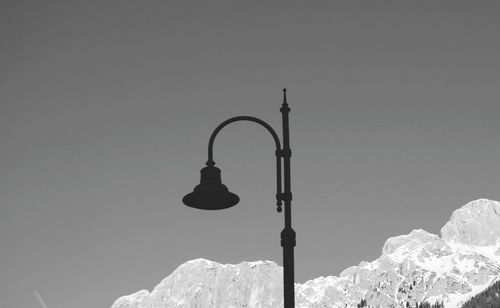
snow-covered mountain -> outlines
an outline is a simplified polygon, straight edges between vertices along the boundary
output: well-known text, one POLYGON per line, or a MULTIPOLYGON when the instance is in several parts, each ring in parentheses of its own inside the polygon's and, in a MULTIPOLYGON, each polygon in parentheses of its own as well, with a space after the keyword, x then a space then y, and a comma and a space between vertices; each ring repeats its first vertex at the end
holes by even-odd
MULTIPOLYGON (((441 237, 422 230, 414 230, 409 234, 389 238, 383 247, 381 257, 371 262, 362 262, 358 265, 347 268, 338 276, 320 277, 295 286, 296 294, 296 307, 355 307, 364 298, 371 307, 415 307, 417 302, 428 301, 443 301, 446 308, 457 308, 470 297, 480 292, 500 278, 500 202, 483 199, 479 199, 465 205, 453 213, 450 220, 441 230, 441 237)), ((178 268, 151 291, 143 290, 117 299, 111 308, 232 308, 249 307, 262 308, 283 306, 282 268, 272 261, 245 262, 235 265, 228 264, 224 265, 203 259, 197 259, 185 263, 178 268)))

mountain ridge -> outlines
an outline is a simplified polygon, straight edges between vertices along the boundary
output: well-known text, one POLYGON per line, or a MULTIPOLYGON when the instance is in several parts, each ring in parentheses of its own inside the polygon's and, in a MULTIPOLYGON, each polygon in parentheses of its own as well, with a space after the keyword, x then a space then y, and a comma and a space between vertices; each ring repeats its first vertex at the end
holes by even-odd
MULTIPOLYGON (((441 236, 433 234, 421 229, 416 229, 407 234, 388 238, 383 246, 381 256, 370 262, 363 261, 359 264, 347 268, 337 276, 318 277, 301 284, 296 282, 296 307, 354 307, 364 298, 370 307, 415 307, 417 303, 442 301, 446 308, 457 308, 469 298, 487 288, 500 277, 500 202, 486 199, 479 199, 470 202, 453 212, 450 219, 441 230, 441 236)), ((220 307, 282 307, 282 268, 272 261, 242 262, 236 265, 219 263, 201 258, 183 263, 151 291, 143 290, 117 299, 111 308, 220 307)))

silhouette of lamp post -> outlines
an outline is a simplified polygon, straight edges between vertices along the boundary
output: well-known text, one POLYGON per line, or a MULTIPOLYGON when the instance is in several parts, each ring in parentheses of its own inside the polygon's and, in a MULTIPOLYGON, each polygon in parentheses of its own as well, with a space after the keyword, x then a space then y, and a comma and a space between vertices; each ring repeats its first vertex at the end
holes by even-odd
POLYGON ((248 121, 257 123, 267 129, 274 139, 276 147, 276 158, 277 192, 276 196, 278 213, 282 211, 282 206, 284 203, 284 228, 281 233, 281 246, 283 247, 284 287, 284 308, 292 308, 295 306, 294 301, 294 249, 296 242, 296 235, 291 224, 291 203, 292 197, 290 181, 290 165, 291 151, 289 141, 289 119, 288 115, 290 111, 287 101, 286 94, 286 89, 283 89, 283 101, 280 111, 282 114, 283 148, 281 148, 279 137, 272 127, 265 122, 257 118, 248 116, 239 116, 231 118, 221 123, 213 132, 210 138, 208 146, 208 160, 205 167, 201 170, 201 179, 200 184, 196 186, 192 192, 186 195, 183 199, 183 203, 189 207, 206 210, 217 210, 229 208, 235 205, 239 202, 239 197, 230 191, 221 181, 220 169, 216 167, 213 158, 213 145, 215 138, 222 128, 233 122, 242 121, 248 121), (283 174, 281 168, 283 163, 283 174))

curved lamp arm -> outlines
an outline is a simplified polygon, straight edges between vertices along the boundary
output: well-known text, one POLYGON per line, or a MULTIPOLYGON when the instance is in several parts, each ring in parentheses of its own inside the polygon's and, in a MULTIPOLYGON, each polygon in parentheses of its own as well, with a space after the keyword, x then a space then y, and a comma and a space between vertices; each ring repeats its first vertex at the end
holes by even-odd
POLYGON ((276 148, 275 155, 276 153, 276 164, 277 186, 277 192, 276 197, 278 206, 277 211, 281 212, 282 201, 281 168, 281 162, 280 160, 282 151, 279 138, 277 134, 271 126, 262 120, 255 117, 249 116, 236 116, 225 121, 220 124, 213 132, 210 138, 208 146, 208 160, 206 163, 207 166, 213 166, 216 164, 213 160, 213 144, 217 135, 220 131, 223 128, 229 124, 239 121, 247 121, 254 122, 262 126, 267 129, 272 136, 275 142, 276 148))

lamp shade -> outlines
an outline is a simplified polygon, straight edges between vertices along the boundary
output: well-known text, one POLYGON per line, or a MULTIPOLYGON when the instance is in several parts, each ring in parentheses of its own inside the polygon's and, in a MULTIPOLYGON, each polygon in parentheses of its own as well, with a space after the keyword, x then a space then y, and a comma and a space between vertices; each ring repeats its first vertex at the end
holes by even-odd
POLYGON ((200 184, 196 186, 192 192, 183 197, 183 203, 188 206, 194 208, 208 210, 216 210, 229 208, 235 205, 239 202, 239 197, 235 194, 231 193, 226 186, 221 183, 220 169, 214 166, 207 166, 201 170, 201 177, 200 184))

